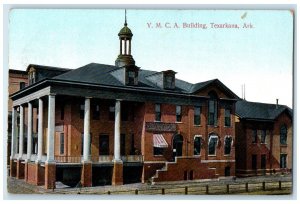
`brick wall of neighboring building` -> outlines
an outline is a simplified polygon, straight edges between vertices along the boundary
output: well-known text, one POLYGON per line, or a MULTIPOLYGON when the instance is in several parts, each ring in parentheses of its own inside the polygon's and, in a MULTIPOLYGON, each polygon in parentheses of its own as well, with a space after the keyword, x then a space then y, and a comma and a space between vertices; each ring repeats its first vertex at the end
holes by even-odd
POLYGON ((236 171, 238 176, 244 176, 255 175, 264 173, 264 168, 263 170, 261 164, 262 155, 266 155, 266 173, 272 173, 275 169, 275 172, 280 171, 280 154, 284 153, 288 155, 287 160, 287 168, 290 169, 292 168, 292 122, 290 117, 284 112, 273 122, 245 121, 241 120, 236 123, 236 133, 237 141, 236 145, 239 147, 236 152, 236 171), (280 145, 280 128, 283 123, 288 127, 287 141, 287 145, 280 145), (257 169, 252 169, 252 155, 257 155, 257 159, 256 163, 257 169), (264 143, 261 142, 261 130, 266 130, 266 142, 264 143), (257 142, 253 143, 252 140, 253 130, 257 130, 257 142))
MULTIPOLYGON (((28 84, 28 79, 27 72, 18 70, 9 70, 8 89, 8 96, 20 90, 20 83, 25 83, 25 86, 29 85, 28 84)), ((10 162, 9 160, 11 152, 11 141, 12 121, 12 115, 11 117, 12 109, 12 101, 9 96, 8 99, 8 118, 7 143, 7 164, 8 166, 10 162)), ((25 112, 25 116, 27 113, 28 112, 25 112)), ((26 130, 26 125, 24 129, 26 130)))

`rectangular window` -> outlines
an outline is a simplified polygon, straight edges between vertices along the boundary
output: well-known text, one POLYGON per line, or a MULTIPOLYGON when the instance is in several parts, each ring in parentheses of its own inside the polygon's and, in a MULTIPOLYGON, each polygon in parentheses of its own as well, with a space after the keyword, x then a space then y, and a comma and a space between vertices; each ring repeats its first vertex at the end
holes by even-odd
POLYGON ((128 74, 128 85, 134 85, 135 83, 134 84, 135 80, 135 72, 133 71, 129 71, 127 72, 128 74))
POLYGON ((208 147, 209 145, 208 149, 209 147, 209 155, 216 155, 216 148, 218 140, 218 137, 216 136, 210 136, 209 138, 209 142, 208 147))
POLYGON ((194 139, 194 155, 200 155, 201 151, 201 137, 197 136, 195 136, 194 139))
POLYGON ((266 130, 261 130, 261 143, 265 144, 266 142, 266 130))
POLYGON ((216 126, 217 124, 217 102, 214 100, 210 100, 209 103, 209 108, 208 123, 209 125, 213 125, 216 126))
POLYGON ((112 104, 109 108, 109 120, 113 121, 115 118, 115 106, 112 106, 112 104))
POLYGON ((252 143, 257 143, 257 130, 252 130, 252 143))
POLYGON ((280 154, 280 168, 287 168, 287 154, 280 154))
POLYGON ((229 127, 230 125, 231 127, 231 113, 230 109, 225 109, 225 126, 229 127))
POLYGON ((109 136, 107 135, 100 135, 99 138, 99 155, 109 155, 109 136))
POLYGON ((20 82, 19 85, 20 90, 25 88, 25 82, 20 82))
POLYGON ((93 112, 92 110, 93 114, 92 112, 93 116, 93 120, 99 120, 100 118, 100 106, 96 104, 94 105, 93 106, 93 112))
POLYGON ((155 156, 159 156, 163 155, 164 149, 165 148, 161 148, 155 147, 153 149, 153 153, 155 156))
POLYGON ((61 104, 60 111, 61 112, 60 117, 61 120, 64 120, 64 104, 61 104))
POLYGON ((263 154, 261 156, 261 169, 266 169, 266 156, 267 155, 263 154))
POLYGON ((168 76, 165 76, 165 88, 168 89, 172 89, 173 88, 173 84, 174 78, 173 76, 166 75, 168 76))
POLYGON ((232 139, 232 137, 225 137, 225 144, 224 153, 225 155, 229 155, 231 151, 232 139))
POLYGON ((176 122, 181 122, 182 117, 182 113, 181 106, 176 106, 176 122))
POLYGON ((86 105, 82 104, 80 106, 80 119, 83 119, 84 117, 84 112, 85 106, 86 105))
POLYGON ((64 154, 64 133, 60 133, 60 154, 64 154))
POLYGON ((200 125, 201 123, 201 116, 200 118, 201 114, 201 110, 200 106, 195 106, 194 109, 194 125, 200 125))
POLYGON ((159 104, 155 104, 155 121, 161 121, 161 105, 159 104))
POLYGON ((255 154, 253 155, 252 156, 252 169, 255 170, 257 169, 257 155, 255 154))

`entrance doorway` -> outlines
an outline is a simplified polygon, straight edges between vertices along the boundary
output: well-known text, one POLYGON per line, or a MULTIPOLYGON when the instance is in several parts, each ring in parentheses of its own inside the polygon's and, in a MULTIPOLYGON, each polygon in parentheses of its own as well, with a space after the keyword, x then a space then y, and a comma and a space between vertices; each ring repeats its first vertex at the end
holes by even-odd
POLYGON ((173 146, 172 148, 173 150, 173 162, 175 159, 175 157, 182 156, 182 152, 183 140, 183 136, 179 134, 175 135, 174 134, 173 140, 173 144, 172 142, 173 146))

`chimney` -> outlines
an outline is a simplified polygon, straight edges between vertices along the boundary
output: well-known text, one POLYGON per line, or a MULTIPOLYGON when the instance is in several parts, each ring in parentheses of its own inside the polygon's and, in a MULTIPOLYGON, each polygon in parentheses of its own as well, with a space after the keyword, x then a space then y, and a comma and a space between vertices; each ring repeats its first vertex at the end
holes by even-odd
POLYGON ((276 99, 276 109, 278 109, 278 103, 279 99, 276 99))

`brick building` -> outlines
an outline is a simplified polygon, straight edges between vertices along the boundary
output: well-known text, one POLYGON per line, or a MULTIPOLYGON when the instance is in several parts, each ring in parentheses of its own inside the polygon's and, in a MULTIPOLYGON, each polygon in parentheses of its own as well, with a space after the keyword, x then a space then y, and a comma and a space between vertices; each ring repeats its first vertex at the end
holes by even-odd
MULTIPOLYGON (((28 79, 27 72, 25 71, 10 69, 9 72, 8 94, 10 95, 24 88, 28 85, 28 79)), ((9 161, 11 150, 11 141, 12 115, 12 101, 9 97, 8 102, 8 117, 7 144, 7 161, 9 165, 9 161)), ((16 119, 19 120, 19 118, 16 119)))
POLYGON ((42 66, 30 64, 27 68, 29 86, 11 95, 12 102, 12 145, 10 163, 11 168, 10 175, 37 185, 43 185, 47 188, 53 188, 57 180, 73 187, 79 183, 84 186, 109 185, 119 185, 135 182, 156 182, 216 178, 226 176, 235 176, 236 162, 235 111, 235 105, 239 98, 218 79, 193 84, 176 78, 176 72, 172 70, 158 72, 142 69, 136 65, 131 52, 131 41, 133 35, 125 20, 124 27, 119 31, 120 52, 115 62, 115 66, 93 63, 84 66, 73 70, 63 68, 42 66), (34 123, 36 123, 36 136, 34 136, 34 123), (32 121, 36 114, 37 122, 32 121), (19 114, 20 120, 16 120, 19 114))
POLYGON ((92 63, 74 70, 36 65, 29 65, 27 69, 29 82, 27 87, 11 95, 13 101, 12 116, 13 138, 10 163, 12 176, 19 178, 24 178, 27 182, 52 188, 55 181, 61 181, 70 185, 76 185, 79 181, 84 186, 108 184, 116 185, 133 182, 187 180, 235 175, 235 125, 234 120, 235 102, 239 99, 236 95, 217 79, 199 83, 193 84, 175 78, 176 72, 169 70, 158 72, 141 69, 137 67, 131 53, 131 47, 132 33, 125 22, 124 27, 119 31, 120 51, 114 66, 92 63), (33 136, 33 113, 36 113, 38 120, 36 141, 33 136), (15 120, 20 114, 20 121, 15 120), (26 152, 23 147, 27 144, 26 152), (28 127, 24 132, 24 125, 28 127))
POLYGON ((237 117, 236 122, 236 146, 240 147, 236 149, 236 176, 248 176, 270 174, 278 172, 290 172, 292 168, 292 144, 293 140, 292 135, 292 110, 288 107, 283 105, 258 103, 241 100, 236 103, 236 113, 237 117))

